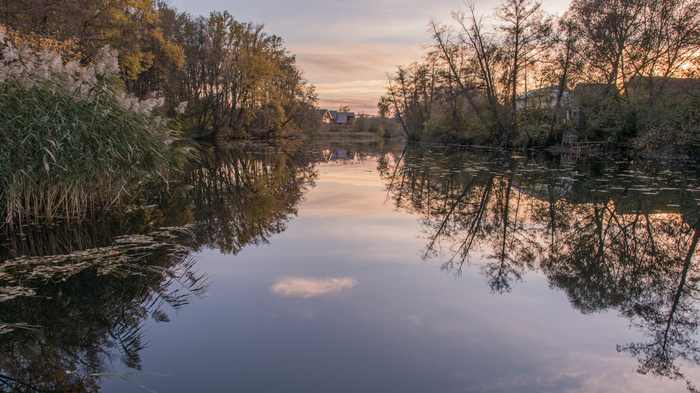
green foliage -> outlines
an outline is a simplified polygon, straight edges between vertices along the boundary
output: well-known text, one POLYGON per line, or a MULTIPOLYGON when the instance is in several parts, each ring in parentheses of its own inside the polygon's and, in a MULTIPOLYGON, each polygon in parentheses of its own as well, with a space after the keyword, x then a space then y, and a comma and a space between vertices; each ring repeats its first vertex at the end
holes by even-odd
POLYGON ((186 60, 179 77, 180 83, 178 100, 186 100, 191 103, 185 115, 186 123, 185 131, 198 136, 243 138, 247 136, 266 137, 270 136, 281 137, 297 135, 307 126, 314 108, 316 96, 313 86, 307 86, 296 64, 295 57, 287 52, 280 37, 263 33, 263 25, 238 22, 227 12, 211 12, 208 18, 193 18, 185 14, 179 16, 173 29, 176 42, 184 49, 186 60))
POLYGON ((683 97, 685 99, 663 100, 652 106, 647 107, 639 116, 640 122, 644 122, 646 126, 644 130, 636 141, 636 146, 641 149, 657 151, 674 154, 685 154, 693 156, 697 156, 700 151, 700 99, 696 97, 683 97))
POLYGON ((74 42, 79 53, 81 60, 88 61, 96 55, 100 48, 109 45, 119 53, 119 63, 122 76, 131 83, 144 73, 154 67, 158 69, 179 68, 183 61, 182 49, 177 47, 168 37, 164 37, 161 18, 163 10, 157 7, 159 2, 151 0, 89 0, 77 1, 55 0, 8 0, 1 5, 0 22, 26 36, 48 37, 74 42))
POLYGON ((182 130, 193 136, 207 137, 285 137, 297 135, 310 126, 316 98, 314 87, 306 84, 293 56, 284 48, 282 38, 263 32, 263 24, 237 22, 229 12, 213 12, 207 17, 193 17, 186 13, 179 13, 164 1, 144 0, 88 0, 84 1, 42 0, 9 0, 0 5, 0 22, 16 31, 15 42, 26 42, 36 48, 58 48, 85 64, 93 62, 100 46, 109 45, 119 53, 119 80, 129 92, 140 98, 163 97, 165 112, 183 124, 182 130), (183 101, 190 104, 185 115, 177 110, 183 101))

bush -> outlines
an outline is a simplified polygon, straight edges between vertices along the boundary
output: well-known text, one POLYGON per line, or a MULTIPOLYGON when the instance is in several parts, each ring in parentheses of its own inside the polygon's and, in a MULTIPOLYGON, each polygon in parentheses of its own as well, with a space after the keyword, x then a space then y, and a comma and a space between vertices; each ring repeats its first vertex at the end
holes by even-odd
POLYGON ((378 137, 393 138, 400 135, 400 127, 394 119, 383 117, 373 117, 361 116, 356 118, 353 127, 354 130, 358 132, 365 132, 376 133, 378 137))
POLYGON ((640 101, 636 107, 636 122, 638 135, 633 144, 640 149, 675 155, 676 154, 685 154, 696 157, 700 151, 700 97, 697 90, 686 92, 671 92, 665 95, 649 97, 640 101))
POLYGON ((164 175, 167 169, 184 162, 186 154, 178 145, 174 131, 169 130, 163 120, 151 113, 163 100, 150 99, 141 101, 125 94, 117 78, 118 67, 116 54, 106 47, 99 52, 92 66, 82 67, 74 62, 64 63, 57 54, 48 52, 35 53, 26 48, 16 48, 0 37, 5 44, 0 65, 0 210, 3 215, 0 226, 33 223, 84 217, 88 212, 113 206, 125 196, 131 196, 145 180, 164 175))

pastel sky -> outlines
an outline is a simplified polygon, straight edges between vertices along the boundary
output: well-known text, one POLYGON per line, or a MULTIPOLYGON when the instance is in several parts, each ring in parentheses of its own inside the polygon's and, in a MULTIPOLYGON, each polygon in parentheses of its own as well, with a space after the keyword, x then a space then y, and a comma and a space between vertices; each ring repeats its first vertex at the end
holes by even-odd
MULTIPOLYGON (((430 19, 448 22, 452 11, 464 4, 458 0, 325 0, 171 0, 171 5, 181 12, 185 11, 193 15, 207 15, 212 11, 228 10, 238 20, 266 24, 265 32, 282 37, 288 50, 297 56, 297 62, 305 72, 305 78, 316 87, 319 98, 319 104, 322 108, 335 109, 343 105, 349 105, 353 111, 375 114, 377 101, 384 92, 387 72, 392 73, 398 65, 406 65, 421 60, 423 47, 432 43, 427 30, 430 19)), ((549 12, 562 14, 569 0, 544 0, 543 7, 549 12)), ((500 1, 475 0, 477 13, 490 14, 500 1)))

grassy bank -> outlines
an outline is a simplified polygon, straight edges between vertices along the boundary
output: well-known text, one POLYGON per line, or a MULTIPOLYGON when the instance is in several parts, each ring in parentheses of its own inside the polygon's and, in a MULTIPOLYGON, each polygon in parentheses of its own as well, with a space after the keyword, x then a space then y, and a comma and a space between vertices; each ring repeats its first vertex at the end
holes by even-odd
POLYGON ((325 138, 350 137, 370 140, 386 138, 387 139, 400 138, 405 135, 401 130, 399 125, 394 119, 383 117, 369 117, 361 116, 356 118, 352 125, 339 125, 321 124, 319 128, 315 130, 305 133, 308 136, 316 138, 320 137, 325 138))
POLYGON ((368 132, 359 132, 349 128, 347 129, 322 129, 316 130, 306 133, 307 136, 314 138, 329 138, 333 139, 338 138, 348 138, 372 140, 379 138, 376 133, 368 132))
POLYGON ((176 141, 176 134, 152 111, 162 102, 155 99, 140 101, 125 94, 117 77, 118 67, 116 54, 103 47, 89 67, 72 62, 65 63, 56 53, 35 53, 26 48, 17 48, 0 37, 4 46, 0 68, 0 197, 0 225, 5 228, 18 225, 52 222, 57 219, 81 219, 87 214, 114 206, 126 198, 132 198, 142 183, 150 179, 163 178, 167 171, 185 160, 185 154, 176 141))

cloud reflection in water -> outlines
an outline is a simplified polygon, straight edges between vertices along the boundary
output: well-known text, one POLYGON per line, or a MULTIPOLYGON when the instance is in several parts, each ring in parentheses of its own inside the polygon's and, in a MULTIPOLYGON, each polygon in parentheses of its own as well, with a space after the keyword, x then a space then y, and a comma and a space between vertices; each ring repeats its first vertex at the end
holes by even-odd
POLYGON ((336 293, 353 287, 358 283, 355 279, 348 277, 343 277, 333 278, 329 277, 323 278, 301 277, 282 277, 269 289, 274 293, 286 297, 295 297, 308 298, 331 293, 336 293))

